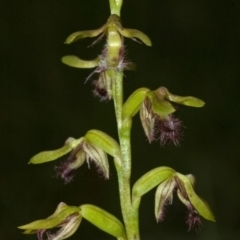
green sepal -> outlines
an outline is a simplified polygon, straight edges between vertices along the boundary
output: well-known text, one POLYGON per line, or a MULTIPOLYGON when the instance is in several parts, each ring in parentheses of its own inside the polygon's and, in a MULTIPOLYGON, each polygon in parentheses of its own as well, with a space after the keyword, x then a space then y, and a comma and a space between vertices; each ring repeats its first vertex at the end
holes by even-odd
POLYGON ((131 117, 129 118, 131 118, 135 116, 139 110, 142 103, 146 96, 146 93, 151 90, 147 89, 149 88, 140 88, 138 89, 132 93, 126 101, 123 106, 123 111, 122 109, 123 115, 123 119, 131 117))
POLYGON ((91 37, 95 37, 97 36, 104 31, 105 27, 105 25, 103 26, 102 27, 98 29, 92 30, 81 31, 75 32, 68 36, 64 43, 66 44, 70 44, 80 39, 91 37))
POLYGON ((165 167, 160 167, 153 169, 145 174, 140 178, 139 178, 133 186, 132 195, 133 193, 133 203, 135 198, 137 199, 158 185, 165 180, 173 177, 175 172, 176 171, 171 168, 167 167, 163 166, 165 167))
POLYGON ((44 151, 37 154, 30 159, 29 164, 39 164, 55 160, 68 153, 69 152, 82 142, 84 141, 84 140, 83 136, 82 138, 72 140, 67 142, 63 147, 56 150, 48 151, 44 151))
POLYGON ((121 154, 120 153, 120 148, 118 143, 111 137, 105 133, 101 131, 92 129, 94 130, 92 130, 88 131, 85 136, 86 140, 92 145, 96 147, 101 149, 113 157, 118 158, 120 158, 121 154))
POLYGON ((165 100, 163 95, 162 95, 157 91, 149 91, 147 94, 148 99, 151 101, 152 105, 152 111, 156 114, 163 117, 166 116, 167 116, 172 113, 175 112, 175 109, 170 102, 165 100))
POLYGON ((57 208, 55 212, 52 215, 45 219, 39 220, 37 220, 28 224, 19 227, 17 228, 25 230, 24 234, 31 234, 36 232, 36 230, 43 229, 50 229, 55 227, 59 225, 70 216, 74 214, 78 214, 80 219, 81 219, 81 214, 80 210, 82 210, 78 207, 73 206, 69 206, 64 203, 60 203, 57 208))
POLYGON ((208 204, 196 194, 194 190, 192 185, 192 181, 190 177, 183 175, 179 173, 177 173, 175 174, 178 179, 180 179, 181 182, 184 186, 185 191, 191 203, 200 215, 206 219, 211 221, 215 221, 215 218, 208 204))
POLYGON ((121 34, 125 37, 130 38, 137 38, 141 40, 144 44, 148 46, 152 46, 152 43, 150 39, 147 35, 142 32, 138 30, 134 29, 123 28, 123 29, 120 28, 118 29, 121 34))
POLYGON ((93 68, 97 66, 98 66, 100 59, 98 56, 96 59, 89 61, 80 59, 80 58, 74 55, 67 55, 69 56, 65 56, 61 58, 62 63, 63 63, 71 67, 80 68, 93 68))
POLYGON ((123 225, 116 217, 104 210, 96 206, 89 204, 85 204, 80 206, 82 217, 100 229, 119 239, 127 239, 124 226, 123 225))
POLYGON ((180 104, 193 107, 203 107, 205 104, 205 102, 200 99, 190 96, 186 96, 182 97, 182 96, 175 95, 169 92, 167 88, 163 87, 161 87, 156 91, 159 91, 163 93, 165 98, 170 101, 180 104))

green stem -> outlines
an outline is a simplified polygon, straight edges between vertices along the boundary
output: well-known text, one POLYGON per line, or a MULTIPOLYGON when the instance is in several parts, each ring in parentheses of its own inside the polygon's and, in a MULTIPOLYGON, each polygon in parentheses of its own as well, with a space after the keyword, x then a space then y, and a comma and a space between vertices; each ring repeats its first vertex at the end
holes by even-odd
POLYGON ((121 208, 124 222, 125 224, 128 240, 140 240, 139 232, 138 219, 138 209, 132 208, 131 201, 131 190, 130 186, 131 168, 131 151, 130 134, 132 123, 132 119, 122 119, 123 94, 123 74, 120 72, 114 71, 112 72, 113 80, 113 96, 116 116, 117 122, 119 139, 122 158, 122 163, 121 168, 116 165, 118 176, 119 188, 121 208))

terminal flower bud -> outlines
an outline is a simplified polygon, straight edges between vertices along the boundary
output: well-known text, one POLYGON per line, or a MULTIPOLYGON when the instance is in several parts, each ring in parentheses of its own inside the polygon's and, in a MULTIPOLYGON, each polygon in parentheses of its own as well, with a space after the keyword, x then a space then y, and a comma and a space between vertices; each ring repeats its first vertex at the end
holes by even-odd
POLYGON ((109 1, 110 5, 111 14, 116 14, 120 16, 120 12, 122 4, 122 1, 124 0, 111 0, 109 1))

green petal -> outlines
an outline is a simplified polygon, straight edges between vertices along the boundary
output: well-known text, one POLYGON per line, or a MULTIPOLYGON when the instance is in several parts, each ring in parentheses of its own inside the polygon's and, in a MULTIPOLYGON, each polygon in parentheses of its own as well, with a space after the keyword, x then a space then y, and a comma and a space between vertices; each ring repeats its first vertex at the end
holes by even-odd
POLYGON ((96 59, 89 61, 80 59, 79 57, 72 55, 67 55, 69 56, 65 56, 61 58, 61 61, 65 64, 71 67, 80 68, 93 68, 97 66, 98 66, 100 59, 98 56, 96 59))
POLYGON ((137 181, 134 185, 133 188, 133 203, 135 198, 139 198, 140 197, 158 185, 165 180, 168 179, 172 178, 175 172, 176 171, 171 168, 167 167, 160 167, 153 169, 145 174, 140 178, 137 181))
POLYGON ((125 230, 123 225, 116 217, 104 210, 96 206, 88 204, 85 204, 80 206, 81 209, 81 213, 83 217, 84 218, 103 231, 104 231, 117 238, 122 239, 127 239, 125 232, 125 230))
POLYGON ((118 31, 125 37, 130 38, 137 38, 141 40, 144 44, 148 46, 152 46, 151 40, 150 39, 147 35, 140 31, 135 29, 126 29, 128 28, 120 29, 119 27, 118 31))
POLYGON ((191 181, 192 180, 188 177, 179 173, 176 173, 177 178, 180 179, 181 183, 182 183, 190 201, 199 214, 206 219, 211 221, 215 221, 215 218, 208 204, 196 194, 193 188, 191 181))
POLYGON ((80 39, 90 37, 95 37, 97 36, 104 31, 105 27, 105 24, 104 26, 98 29, 92 30, 80 31, 73 33, 67 37, 67 39, 65 41, 66 44, 70 44, 80 39))
POLYGON ((130 117, 132 118, 132 117, 136 115, 139 110, 142 103, 146 96, 146 93, 151 90, 147 89, 149 88, 140 88, 138 89, 132 93, 126 101, 123 106, 123 119, 130 117))
POLYGON ((147 137, 150 143, 154 140, 155 124, 156 120, 155 115, 152 110, 153 109, 149 109, 149 105, 148 101, 144 101, 141 106, 140 109, 140 118, 142 125, 142 126, 147 137))
POLYGON ((41 152, 34 156, 30 159, 29 163, 35 164, 39 164, 55 160, 68 153, 69 152, 78 145, 85 140, 83 139, 85 138, 79 138, 81 139, 77 139, 70 141, 65 145, 61 148, 56 150, 49 151, 45 151, 41 152))
POLYGON ((173 196, 173 192, 176 185, 174 178, 164 180, 162 183, 160 183, 156 191, 155 196, 155 215, 157 222, 163 217, 164 213, 164 209, 166 204, 172 204, 173 196))
POLYGON ((86 154, 87 162, 90 160, 94 161, 98 167, 102 170, 102 172, 107 180, 109 177, 109 168, 108 157, 106 153, 102 149, 95 146, 90 143, 86 142, 87 143, 83 144, 83 150, 84 150, 86 154))
POLYGON ((182 97, 182 96, 175 95, 169 92, 167 88, 163 87, 162 87, 157 90, 158 91, 162 92, 167 100, 180 104, 193 107, 203 107, 205 104, 205 102, 200 99, 190 96, 186 96, 182 97))

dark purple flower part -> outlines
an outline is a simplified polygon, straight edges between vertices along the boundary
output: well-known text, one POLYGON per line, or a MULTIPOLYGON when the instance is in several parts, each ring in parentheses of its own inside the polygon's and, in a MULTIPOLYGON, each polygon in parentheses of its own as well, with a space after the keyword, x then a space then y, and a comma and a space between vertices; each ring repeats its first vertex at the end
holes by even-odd
POLYGON ((94 95, 100 98, 100 101, 104 101, 109 99, 108 93, 105 86, 100 84, 102 83, 98 80, 94 80, 93 83, 93 84, 95 88, 93 91, 94 95))
POLYGON ((163 222, 165 218, 167 210, 167 207, 171 204, 172 204, 171 200, 166 200, 161 210, 157 219, 157 222, 163 222))
MULTIPOLYGON (((197 210, 195 209, 190 200, 183 184, 181 180, 177 178, 175 178, 177 185, 178 191, 177 189, 177 194, 181 202, 187 207, 188 211, 187 219, 186 222, 188 225, 188 231, 193 230, 199 231, 200 229, 201 223, 201 219, 199 214, 197 210)), ((193 179, 192 186, 194 183, 194 176, 192 176, 192 181, 193 179)))
POLYGON ((74 171, 78 168, 84 163, 86 155, 85 154, 82 148, 84 146, 81 144, 75 148, 72 152, 68 159, 63 162, 60 166, 56 166, 55 169, 57 173, 57 176, 59 176, 63 179, 65 184, 66 184, 70 183, 73 179, 74 175, 74 171))
POLYGON ((41 229, 37 231, 37 234, 38 240, 43 240, 43 236, 46 231, 45 229, 41 229))
POLYGON ((120 48, 119 53, 118 59, 116 59, 116 63, 115 66, 110 65, 109 66, 107 54, 108 56, 108 47, 106 43, 101 55, 99 56, 100 60, 98 65, 96 69, 90 74, 86 80, 87 81, 91 78, 93 74, 98 73, 99 75, 98 80, 93 80, 93 84, 95 88, 93 91, 94 95, 100 98, 101 101, 110 100, 112 99, 112 89, 113 81, 108 71, 108 70, 112 70, 122 72, 125 70, 134 70, 135 66, 134 64, 129 61, 126 60, 126 56, 125 47, 123 46, 120 48))
POLYGON ((188 225, 189 226, 188 231, 193 230, 197 231, 197 233, 200 229, 201 225, 202 225, 200 216, 196 210, 192 207, 191 206, 188 210, 188 213, 186 222, 188 225))
POLYGON ((68 160, 64 161, 66 162, 62 162, 60 166, 55 166, 55 169, 57 173, 57 177, 61 177, 64 181, 65 185, 66 184, 70 183, 73 179, 74 175, 73 172, 73 168, 72 170, 69 166, 71 162, 68 160))
POLYGON ((182 127, 183 127, 181 120, 180 120, 173 115, 169 115, 165 118, 163 118, 156 116, 155 125, 155 130, 156 138, 160 140, 160 144, 163 145, 167 144, 168 143, 172 143, 176 146, 178 146, 183 133, 182 127))

